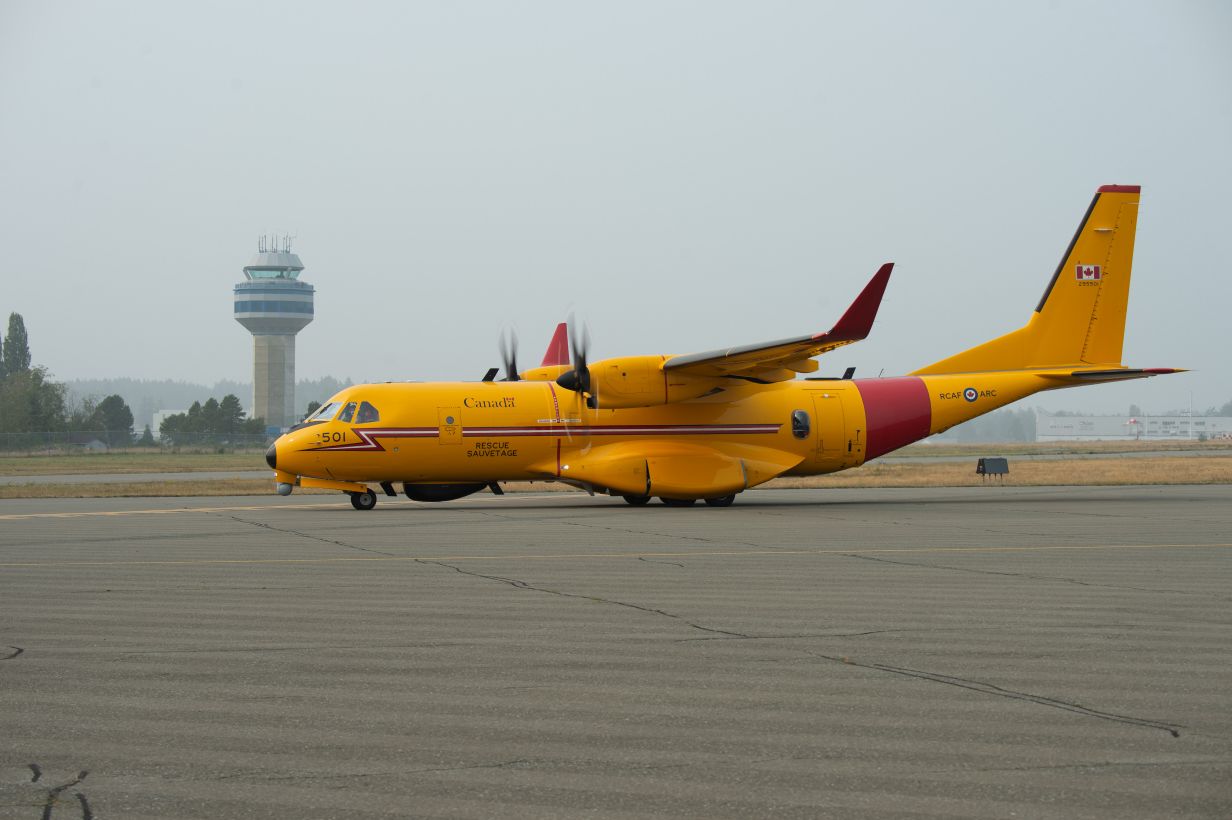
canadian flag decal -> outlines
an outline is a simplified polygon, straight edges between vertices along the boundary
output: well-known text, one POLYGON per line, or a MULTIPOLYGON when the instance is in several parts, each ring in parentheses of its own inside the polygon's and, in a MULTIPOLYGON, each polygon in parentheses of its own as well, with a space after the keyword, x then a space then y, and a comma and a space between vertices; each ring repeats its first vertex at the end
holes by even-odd
POLYGON ((1078 264, 1076 268, 1076 279, 1079 281, 1097 281, 1101 280, 1101 266, 1097 265, 1086 265, 1078 264))

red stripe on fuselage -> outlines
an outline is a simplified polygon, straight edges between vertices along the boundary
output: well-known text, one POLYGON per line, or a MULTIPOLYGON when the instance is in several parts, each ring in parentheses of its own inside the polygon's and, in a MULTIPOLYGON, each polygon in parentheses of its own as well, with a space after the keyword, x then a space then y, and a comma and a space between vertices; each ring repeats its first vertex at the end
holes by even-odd
POLYGON ((866 460, 872 459, 929 435, 931 423, 931 405, 928 391, 922 379, 915 377, 896 378, 855 381, 865 407, 867 434, 866 460))

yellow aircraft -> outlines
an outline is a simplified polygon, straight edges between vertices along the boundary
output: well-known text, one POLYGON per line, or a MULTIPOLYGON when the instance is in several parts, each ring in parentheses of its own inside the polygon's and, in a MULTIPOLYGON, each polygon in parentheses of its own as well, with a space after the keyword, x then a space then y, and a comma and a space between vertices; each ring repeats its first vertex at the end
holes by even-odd
POLYGON ((1140 187, 1112 185, 1100 187, 1026 326, 899 378, 798 378, 819 369, 814 357, 868 336, 893 266, 884 264, 835 326, 825 333, 687 355, 646 355, 587 361, 588 341, 559 326, 540 367, 518 373, 515 350, 502 343, 507 379, 496 382, 494 367, 481 382, 363 384, 349 387, 280 438, 265 453, 281 495, 297 486, 334 489, 347 493, 356 509, 371 510, 378 500, 371 483, 393 497, 396 481, 413 500, 443 502, 487 488, 500 495, 502 481, 557 481, 643 505, 655 496, 667 505, 730 505, 738 493, 778 476, 823 474, 850 468, 1042 390, 1181 372, 1174 369, 1130 369, 1121 360, 1140 187))

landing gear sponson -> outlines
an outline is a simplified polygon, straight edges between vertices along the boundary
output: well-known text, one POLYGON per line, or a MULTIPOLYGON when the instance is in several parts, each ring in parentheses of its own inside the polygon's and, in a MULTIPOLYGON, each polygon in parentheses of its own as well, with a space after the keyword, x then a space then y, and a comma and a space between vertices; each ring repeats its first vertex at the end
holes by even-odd
MULTIPOLYGON (((347 494, 353 507, 357 510, 365 511, 372 510, 377 504, 377 494, 369 489, 362 492, 348 492, 347 494)), ((706 505, 714 507, 724 507, 731 506, 735 499, 735 494, 702 499, 706 505)), ((664 505, 671 507, 685 507, 694 505, 699 499, 684 499, 663 497, 659 499, 664 505)), ((644 496, 624 495, 623 500, 629 505, 638 507, 645 506, 652 500, 650 496, 644 496)), ((417 498, 409 491, 407 496, 415 500, 439 501, 444 499, 438 497, 426 498, 417 498)))

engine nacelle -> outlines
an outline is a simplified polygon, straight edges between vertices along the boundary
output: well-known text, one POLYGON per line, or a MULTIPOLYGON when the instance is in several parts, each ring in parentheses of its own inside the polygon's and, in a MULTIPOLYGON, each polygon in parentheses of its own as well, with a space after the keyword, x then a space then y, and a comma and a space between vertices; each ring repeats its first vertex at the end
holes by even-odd
POLYGON ((659 355, 610 358, 588 365, 590 377, 589 392, 592 406, 607 409, 656 406, 698 398, 722 388, 723 380, 718 378, 690 376, 673 373, 662 368, 667 357, 659 355))
POLYGON ((555 381, 560 378, 563 374, 573 369, 569 364, 563 365, 547 365, 522 371, 519 375, 522 380, 529 381, 555 381))

